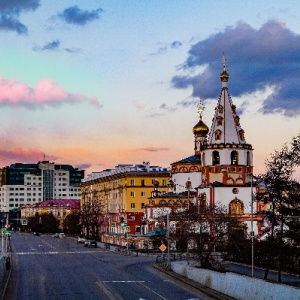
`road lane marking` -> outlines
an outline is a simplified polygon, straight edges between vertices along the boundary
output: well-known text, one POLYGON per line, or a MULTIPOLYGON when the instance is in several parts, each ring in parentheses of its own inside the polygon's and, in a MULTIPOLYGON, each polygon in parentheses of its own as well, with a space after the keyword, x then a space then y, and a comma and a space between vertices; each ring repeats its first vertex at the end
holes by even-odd
POLYGON ((111 281, 102 281, 100 282, 107 283, 141 283, 141 282, 145 283, 145 281, 133 281, 127 280, 129 281, 121 280, 115 280, 111 281))
POLYGON ((111 293, 108 288, 105 287, 104 284, 103 284, 100 282, 96 282, 96 283, 101 289, 109 298, 109 299, 113 300, 122 299, 124 298, 122 298, 116 294, 111 293))
POLYGON ((152 289, 144 284, 145 283, 147 282, 145 281, 132 281, 128 280, 130 281, 102 281, 102 283, 137 283, 141 285, 145 288, 159 297, 164 300, 166 300, 168 299, 164 297, 157 292, 152 289))
POLYGON ((51 255, 56 254, 74 254, 89 253, 91 254, 96 253, 98 254, 102 252, 103 251, 90 251, 86 250, 88 251, 52 251, 38 252, 40 251, 33 252, 35 251, 29 252, 17 252, 14 254, 19 255, 30 255, 51 254, 51 255))

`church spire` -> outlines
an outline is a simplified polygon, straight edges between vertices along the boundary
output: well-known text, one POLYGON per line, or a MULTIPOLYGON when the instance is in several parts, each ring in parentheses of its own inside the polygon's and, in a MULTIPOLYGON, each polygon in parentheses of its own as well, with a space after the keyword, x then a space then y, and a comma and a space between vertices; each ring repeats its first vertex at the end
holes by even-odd
POLYGON ((232 101, 227 84, 229 79, 229 75, 227 69, 227 61, 225 56, 223 53, 222 64, 222 70, 220 77, 222 84, 221 92, 217 104, 209 135, 207 142, 202 150, 202 158, 203 186, 210 184, 216 181, 220 182, 225 185, 241 184, 245 184, 245 174, 253 172, 253 150, 251 145, 246 143, 243 130, 240 124, 240 119, 236 111, 236 107, 232 101))
POLYGON ((227 87, 227 83, 229 79, 229 75, 227 71, 227 65, 226 67, 227 60, 224 53, 223 52, 222 63, 222 73, 220 74, 220 78, 222 82, 222 87, 227 87))
POLYGON ((217 104, 208 142, 208 144, 246 144, 244 136, 244 132, 240 125, 240 119, 236 111, 236 107, 233 103, 228 89, 227 84, 229 77, 227 69, 227 59, 223 53, 222 62, 222 73, 220 74, 220 78, 222 83, 222 87, 220 96, 217 104))

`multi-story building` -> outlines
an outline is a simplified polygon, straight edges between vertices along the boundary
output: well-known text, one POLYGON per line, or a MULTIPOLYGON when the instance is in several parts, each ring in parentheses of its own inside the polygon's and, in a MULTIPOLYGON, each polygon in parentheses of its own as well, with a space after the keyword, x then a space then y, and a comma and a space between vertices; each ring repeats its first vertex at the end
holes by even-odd
POLYGON ((0 211, 5 212, 18 208, 26 204, 31 204, 47 200, 56 199, 80 199, 80 183, 84 176, 84 170, 80 170, 69 165, 56 164, 48 161, 42 161, 35 164, 30 164, 16 163, 0 169, 0 185, 1 189, 0 200, 0 211))
POLYGON ((141 225, 144 215, 144 209, 148 202, 154 187, 154 182, 158 182, 161 191, 167 191, 170 178, 170 169, 156 166, 152 166, 148 163, 144 163, 139 165, 119 165, 112 169, 105 170, 101 172, 93 173, 83 180, 81 184, 81 191, 82 199, 81 206, 83 206, 87 199, 91 199, 91 194, 93 194, 94 202, 98 201, 98 204, 101 205, 102 213, 106 215, 105 220, 101 226, 101 232, 132 233, 139 233, 141 230, 141 225))

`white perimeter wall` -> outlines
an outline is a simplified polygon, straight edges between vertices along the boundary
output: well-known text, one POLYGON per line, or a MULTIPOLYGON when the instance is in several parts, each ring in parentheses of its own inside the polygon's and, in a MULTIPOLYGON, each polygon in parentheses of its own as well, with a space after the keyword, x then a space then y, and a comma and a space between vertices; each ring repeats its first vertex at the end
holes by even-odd
POLYGON ((229 272, 223 273, 193 267, 186 264, 186 262, 172 262, 171 267, 173 271, 186 277, 207 287, 227 295, 236 299, 249 300, 261 300, 259 299, 270 300, 282 299, 291 300, 300 300, 300 289, 286 285, 267 282, 263 280, 237 274, 229 272))

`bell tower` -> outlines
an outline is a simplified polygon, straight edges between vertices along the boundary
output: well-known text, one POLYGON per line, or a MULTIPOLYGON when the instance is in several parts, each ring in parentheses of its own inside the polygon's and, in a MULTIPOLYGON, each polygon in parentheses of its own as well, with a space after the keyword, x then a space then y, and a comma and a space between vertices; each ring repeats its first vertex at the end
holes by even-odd
POLYGON ((240 124, 240 118, 237 114, 236 107, 233 103, 228 88, 229 74, 227 70, 226 58, 223 54, 222 63, 222 71, 220 75, 222 86, 216 108, 207 142, 203 147, 202 156, 202 185, 205 186, 213 184, 219 184, 225 186, 245 185, 248 180, 246 175, 253 172, 253 152, 252 145, 246 143, 244 132, 240 124))

